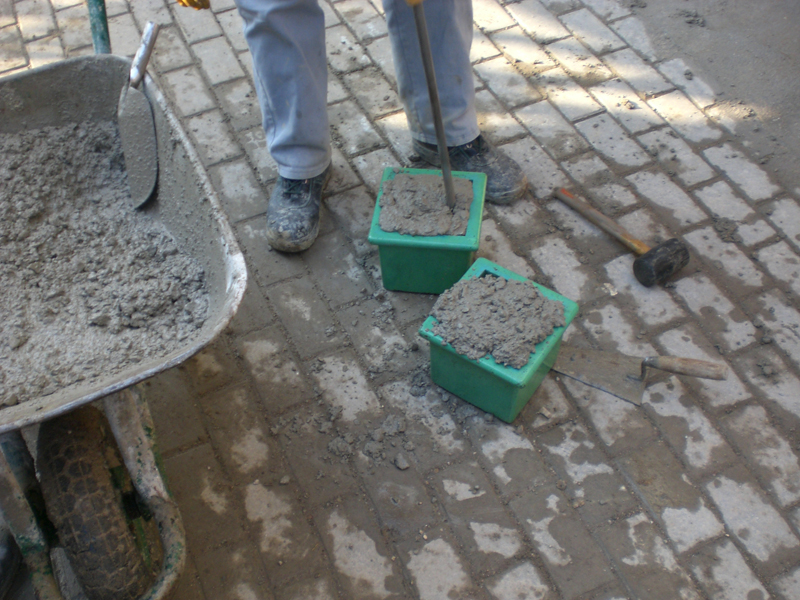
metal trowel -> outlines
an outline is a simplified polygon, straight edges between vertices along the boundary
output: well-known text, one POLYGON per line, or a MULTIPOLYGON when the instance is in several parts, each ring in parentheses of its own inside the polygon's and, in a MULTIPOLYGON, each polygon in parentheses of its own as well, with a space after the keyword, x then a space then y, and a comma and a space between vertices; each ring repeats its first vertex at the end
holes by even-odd
POLYGON ((552 370, 640 406, 647 381, 647 370, 651 368, 671 373, 724 381, 727 376, 727 366, 721 364, 695 359, 665 356, 642 357, 634 357, 612 352, 580 348, 562 344, 552 370))
POLYGON ((141 44, 133 60, 127 84, 121 90, 118 104, 117 117, 130 190, 132 208, 139 208, 151 197, 156 184, 158 173, 158 160, 155 128, 152 110, 148 99, 139 87, 145 75, 146 67, 155 44, 159 28, 157 24, 148 22, 144 29, 141 44))

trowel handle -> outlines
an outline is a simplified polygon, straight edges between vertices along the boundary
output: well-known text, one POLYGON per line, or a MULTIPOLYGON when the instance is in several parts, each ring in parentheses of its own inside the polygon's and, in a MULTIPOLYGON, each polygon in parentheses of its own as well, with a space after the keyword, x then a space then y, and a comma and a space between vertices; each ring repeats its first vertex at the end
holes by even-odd
POLYGON ((159 25, 149 21, 145 26, 140 45, 133 59, 130 74, 130 85, 136 89, 144 77, 149 60, 155 44, 159 29, 159 25))
POLYGON ((665 356, 645 357, 642 362, 642 368, 650 367, 672 373, 686 375, 708 379, 718 380, 722 380, 726 379, 728 370, 726 365, 695 359, 665 356))

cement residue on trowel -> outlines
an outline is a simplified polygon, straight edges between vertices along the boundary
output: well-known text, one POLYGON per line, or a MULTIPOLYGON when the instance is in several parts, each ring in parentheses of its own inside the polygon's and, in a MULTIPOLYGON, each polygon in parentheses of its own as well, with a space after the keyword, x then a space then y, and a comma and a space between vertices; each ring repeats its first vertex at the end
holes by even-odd
POLYGON ((0 316, 0 404, 11 405, 44 396, 73 385, 90 385, 147 360, 161 357, 187 345, 205 321, 209 304, 204 271, 195 260, 181 252, 167 229, 153 217, 132 209, 116 125, 87 123, 0 135, 0 316))
POLYGON ((451 235, 465 235, 469 217, 469 209, 473 199, 472 180, 454 177, 455 207, 451 210, 446 203, 443 177, 433 174, 420 174, 398 173, 394 178, 383 182, 380 203, 381 210, 379 224, 381 229, 386 232, 397 232, 405 235, 424 236, 451 235))
POLYGON ((527 364, 536 345, 552 333, 555 327, 566 326, 563 303, 545 298, 530 281, 507 280, 493 275, 486 276, 460 281, 441 295, 435 304, 431 313, 438 322, 433 329, 433 333, 452 346, 460 354, 476 361, 489 353, 497 363, 520 369, 527 364))

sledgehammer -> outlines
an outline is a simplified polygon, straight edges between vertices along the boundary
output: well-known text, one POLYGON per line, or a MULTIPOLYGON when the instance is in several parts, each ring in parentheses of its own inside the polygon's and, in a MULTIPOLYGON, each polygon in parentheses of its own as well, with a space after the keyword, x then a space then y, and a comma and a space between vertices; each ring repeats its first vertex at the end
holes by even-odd
POLYGON ((684 267, 690 260, 688 249, 683 242, 675 238, 670 239, 652 248, 632 236, 616 222, 601 213, 563 188, 555 189, 554 195, 560 200, 638 255, 633 264, 634 275, 638 281, 647 287, 666 279, 684 267))

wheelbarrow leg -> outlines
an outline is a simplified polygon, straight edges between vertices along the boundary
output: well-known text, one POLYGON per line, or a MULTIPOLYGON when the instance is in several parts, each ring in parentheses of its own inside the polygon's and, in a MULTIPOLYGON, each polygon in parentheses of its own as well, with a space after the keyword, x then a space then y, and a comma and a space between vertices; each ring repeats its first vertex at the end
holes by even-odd
POLYGON ((169 494, 156 462, 156 451, 153 437, 154 425, 147 404, 137 388, 128 388, 122 391, 105 397, 103 401, 106 415, 124 461, 136 489, 154 516, 158 525, 164 553, 164 563, 160 574, 152 587, 140 600, 159 600, 164 598, 176 581, 182 570, 185 562, 185 535, 177 505, 169 494))
POLYGON ((0 510, 17 543, 30 574, 34 589, 39 600, 64 600, 55 578, 50 560, 48 543, 41 530, 36 517, 15 474, 12 466, 7 459, 4 450, 0 454, 0 510))

